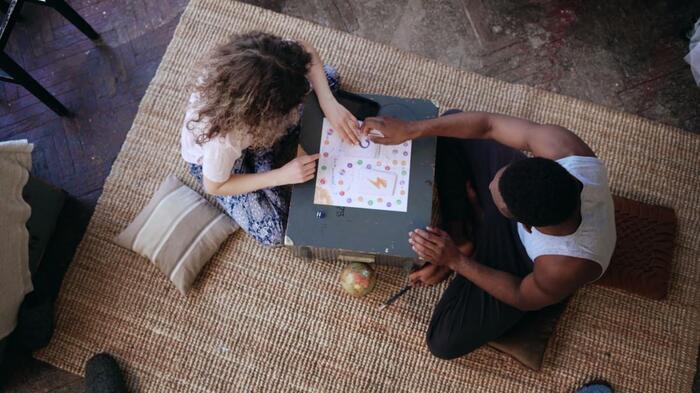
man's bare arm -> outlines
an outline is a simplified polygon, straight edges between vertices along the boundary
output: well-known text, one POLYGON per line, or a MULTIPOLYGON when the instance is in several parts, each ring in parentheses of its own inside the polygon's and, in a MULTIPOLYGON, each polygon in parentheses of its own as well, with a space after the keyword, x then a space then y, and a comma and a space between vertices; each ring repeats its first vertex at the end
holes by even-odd
POLYGON ((523 311, 536 310, 561 301, 581 287, 599 276, 601 268, 594 262, 578 258, 555 256, 542 256, 537 259, 532 273, 522 278, 509 273, 491 268, 467 257, 448 265, 452 269, 472 282, 499 300, 523 311))
POLYGON ((424 229, 416 229, 409 234, 409 243, 420 258, 439 266, 445 266, 461 275, 499 300, 521 310, 535 310, 561 301, 579 288, 597 278, 603 269, 596 262, 580 258, 555 255, 543 255, 535 259, 533 272, 522 278, 507 272, 497 270, 481 263, 461 253, 446 231, 432 227, 424 229))
POLYGON ((532 152, 536 156, 547 158, 554 160, 573 155, 586 156, 595 156, 590 147, 572 132, 560 126, 538 124, 528 120, 504 115, 482 112, 460 112, 432 119, 410 122, 404 122, 396 119, 384 118, 370 118, 365 120, 362 130, 366 133, 375 128, 384 134, 386 138, 372 138, 379 143, 397 143, 402 139, 413 139, 423 136, 440 136, 467 139, 492 139, 500 143, 513 148, 532 152))

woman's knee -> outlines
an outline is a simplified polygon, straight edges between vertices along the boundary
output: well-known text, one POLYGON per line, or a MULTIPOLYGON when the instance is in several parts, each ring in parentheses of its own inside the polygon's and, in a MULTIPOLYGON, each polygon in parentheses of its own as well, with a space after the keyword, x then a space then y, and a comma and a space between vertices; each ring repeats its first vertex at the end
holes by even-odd
POLYGON ((328 64, 324 64, 323 67, 328 82, 329 88, 333 91, 337 91, 340 87, 341 81, 341 77, 339 71, 333 66, 328 64))
POLYGON ((250 222, 246 232, 262 245, 269 246, 278 246, 283 244, 286 223, 281 215, 270 214, 270 217, 266 217, 265 219, 258 221, 250 222))
POLYGON ((450 115, 463 112, 462 110, 453 108, 446 111, 440 116, 443 116, 450 115))
POLYGON ((258 233, 249 233, 254 239, 264 246, 271 247, 279 246, 283 245, 283 235, 279 234, 267 235, 261 235, 258 233))
POLYGON ((249 228, 246 232, 258 242, 262 245, 267 246, 278 246, 283 244, 284 238, 284 231, 277 228, 249 228))

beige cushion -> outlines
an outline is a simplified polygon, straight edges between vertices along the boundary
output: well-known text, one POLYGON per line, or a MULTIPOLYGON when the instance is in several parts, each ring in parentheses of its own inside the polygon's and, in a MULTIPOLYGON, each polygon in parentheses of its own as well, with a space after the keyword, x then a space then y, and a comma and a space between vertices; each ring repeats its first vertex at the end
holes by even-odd
POLYGON ((25 225, 31 213, 30 207, 22 197, 22 190, 27 182, 32 164, 31 154, 34 146, 25 140, 16 141, 0 142, 0 339, 11 333, 16 326, 18 310, 25 295, 33 289, 28 261, 29 234, 25 225))
POLYGON ((172 175, 165 179, 150 201, 127 228, 115 238, 115 243, 125 248, 130 249, 151 260, 173 283, 181 293, 186 294, 200 271, 221 245, 238 227, 233 220, 216 209, 197 193, 181 183, 176 177, 172 175))

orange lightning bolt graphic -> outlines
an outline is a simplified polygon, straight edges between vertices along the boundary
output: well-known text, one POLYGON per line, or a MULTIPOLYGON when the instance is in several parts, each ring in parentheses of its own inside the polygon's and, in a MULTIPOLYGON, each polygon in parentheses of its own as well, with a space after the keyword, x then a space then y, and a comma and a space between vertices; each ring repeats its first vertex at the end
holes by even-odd
POLYGON ((387 181, 384 179, 380 177, 377 177, 375 181, 367 179, 370 181, 371 185, 372 183, 376 188, 380 189, 383 188, 387 188, 387 181))

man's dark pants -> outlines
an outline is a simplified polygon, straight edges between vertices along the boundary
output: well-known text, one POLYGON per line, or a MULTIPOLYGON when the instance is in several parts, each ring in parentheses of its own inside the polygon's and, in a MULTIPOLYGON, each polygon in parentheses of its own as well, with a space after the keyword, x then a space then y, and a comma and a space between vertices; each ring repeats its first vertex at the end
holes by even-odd
MULTIPOLYGON (((533 265, 517 235, 516 222, 505 217, 496 208, 489 190, 489 184, 498 170, 511 163, 526 158, 521 152, 490 140, 475 140, 448 138, 438 138, 436 178, 441 207, 443 222, 458 220, 473 220, 475 214, 467 199, 466 182, 470 181, 476 193, 483 216, 475 221, 472 238, 475 244, 474 259, 484 265, 522 277, 530 273, 533 265)), ((453 359, 464 355, 500 336, 522 318, 523 312, 498 300, 462 276, 456 275, 435 308, 427 334, 428 347, 435 356, 445 359, 453 359)), ((447 111, 445 115, 459 111, 447 111)))

